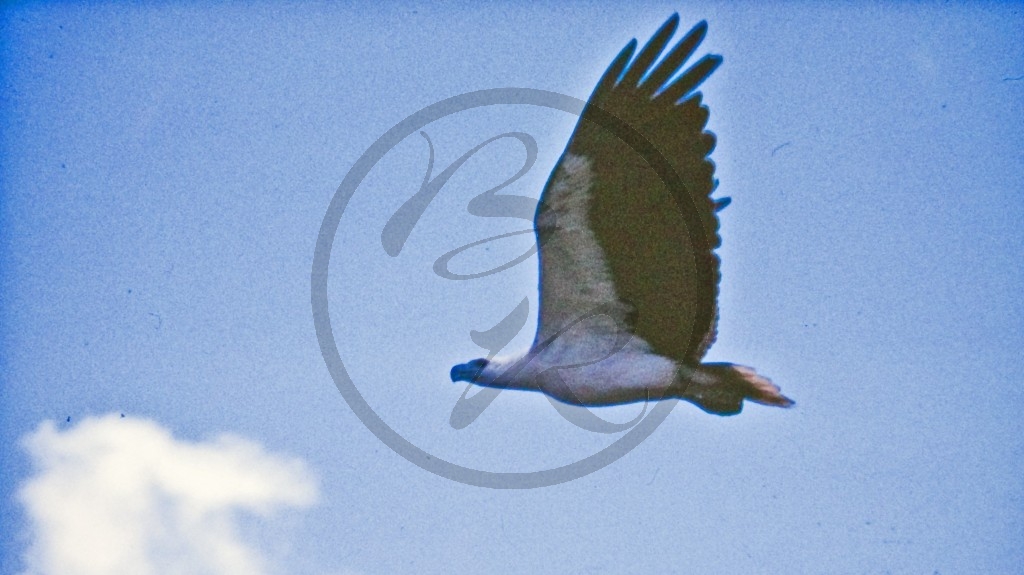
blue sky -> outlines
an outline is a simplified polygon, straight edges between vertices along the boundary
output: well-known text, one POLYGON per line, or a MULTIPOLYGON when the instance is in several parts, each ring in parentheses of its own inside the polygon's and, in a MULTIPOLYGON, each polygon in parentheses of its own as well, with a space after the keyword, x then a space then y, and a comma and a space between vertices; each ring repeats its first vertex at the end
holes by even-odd
MULTIPOLYGON (((593 2, 570 4, 331 6, 315 3, 96 5, 21 3, 0 10, 0 240, 0 459, 0 563, 3 573, 267 573, 376 575, 414 573, 1017 573, 1024 562, 1024 378, 1021 374, 1024 222, 1024 6, 1011 3, 852 3, 840 9, 809 3, 652 4, 640 8, 593 2), (574 482, 532 490, 491 490, 431 475, 392 451, 367 430, 339 394, 320 354, 310 307, 310 273, 317 234, 332 197, 353 163, 388 129, 428 104, 469 91, 503 87, 541 88, 585 99, 602 70, 630 38, 645 39, 676 10, 684 28, 706 18, 710 29, 702 49, 726 58, 702 90, 711 111, 719 192, 734 199, 722 216, 721 321, 709 359, 757 366, 798 403, 789 411, 750 406, 737 418, 717 418, 681 403, 647 440, 614 464, 574 482)), ((530 344, 536 313, 536 259, 483 279, 453 282, 433 274, 434 260, 467 243, 524 228, 526 221, 472 217, 465 204, 521 167, 522 147, 498 141, 466 163, 430 205, 397 258, 386 255, 379 239, 385 221, 419 188, 428 160, 423 137, 405 139, 372 170, 345 211, 333 249, 329 287, 331 319, 348 374, 387 425, 438 458, 489 471, 537 471, 587 457, 618 438, 573 427, 541 395, 505 391, 472 425, 456 431, 448 420, 465 387, 448 382, 450 365, 483 355, 468 333, 490 328, 528 297, 530 317, 511 348, 530 344)), ((562 112, 509 104, 449 116, 424 128, 435 146, 435 174, 478 143, 506 131, 526 132, 538 141, 538 163, 508 193, 537 196, 576 119, 562 112)), ((451 263, 460 274, 491 269, 529 249, 533 238, 525 234, 469 251, 451 263)), ((607 421, 630 421, 640 405, 596 410, 607 421)))

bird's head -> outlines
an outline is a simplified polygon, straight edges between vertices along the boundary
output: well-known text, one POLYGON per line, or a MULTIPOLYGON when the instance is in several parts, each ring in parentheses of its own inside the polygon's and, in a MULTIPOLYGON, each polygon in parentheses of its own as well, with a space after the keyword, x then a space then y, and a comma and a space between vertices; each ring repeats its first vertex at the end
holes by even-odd
POLYGON ((481 358, 469 361, 468 363, 456 365, 452 368, 450 374, 452 382, 466 381, 472 383, 482 383, 484 378, 484 373, 489 364, 488 360, 481 358))

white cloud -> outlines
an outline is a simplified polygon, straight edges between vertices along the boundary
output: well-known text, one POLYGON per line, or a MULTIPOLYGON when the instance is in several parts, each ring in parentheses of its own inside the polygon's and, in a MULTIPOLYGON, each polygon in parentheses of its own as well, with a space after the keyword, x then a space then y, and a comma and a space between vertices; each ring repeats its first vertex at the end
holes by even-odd
POLYGON ((29 575, 162 575, 179 574, 258 575, 268 571, 267 560, 239 534, 238 512, 249 512, 264 517, 286 507, 308 507, 318 499, 317 484, 303 461, 269 453, 259 444, 236 436, 224 435, 213 441, 198 443, 175 439, 169 431, 152 421, 111 415, 89 419, 63 432, 48 420, 22 440, 34 463, 37 472, 20 487, 18 495, 30 520, 31 543, 25 558, 29 575))

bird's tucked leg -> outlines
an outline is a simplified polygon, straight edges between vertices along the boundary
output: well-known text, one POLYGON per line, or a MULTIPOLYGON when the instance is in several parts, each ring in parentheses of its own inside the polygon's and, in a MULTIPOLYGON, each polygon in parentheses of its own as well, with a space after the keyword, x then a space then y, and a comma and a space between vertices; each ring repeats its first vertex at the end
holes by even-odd
POLYGON ((680 387, 686 387, 679 396, 696 405, 706 412, 718 415, 734 415, 741 412, 744 399, 766 405, 781 407, 790 407, 795 403, 782 394, 779 388, 768 379, 757 374, 752 368, 728 363, 704 363, 695 370, 681 370, 680 387))

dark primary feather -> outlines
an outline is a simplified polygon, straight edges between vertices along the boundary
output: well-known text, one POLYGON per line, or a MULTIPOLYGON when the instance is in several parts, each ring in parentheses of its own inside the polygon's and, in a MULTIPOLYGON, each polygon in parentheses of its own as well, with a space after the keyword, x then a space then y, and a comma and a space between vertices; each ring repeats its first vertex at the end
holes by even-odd
MULTIPOLYGON (((656 353, 691 364, 697 364, 715 338, 719 261, 713 250, 720 245, 716 204, 709 196, 715 187, 714 165, 707 157, 715 145, 714 135, 704 130, 709 114, 696 90, 721 62, 721 56, 707 55, 677 77, 679 70, 696 49, 708 29, 704 21, 694 27, 657 63, 678 26, 678 15, 673 15, 629 63, 638 45, 634 39, 618 55, 598 83, 565 152, 588 158, 594 173, 588 220, 607 258, 619 298, 633 306, 635 312, 630 318, 632 331, 647 341, 656 353)), ((537 227, 541 250, 548 231, 537 227)), ((544 210, 543 195, 538 214, 544 210)))
MULTIPOLYGON (((653 71, 640 86, 652 96, 679 68, 693 53, 705 36, 707 31, 706 21, 696 24, 677 44, 664 59, 657 69, 653 71)), ((672 17, 666 24, 672 23, 672 29, 675 30, 675 25, 678 21, 678 17, 672 17)))

